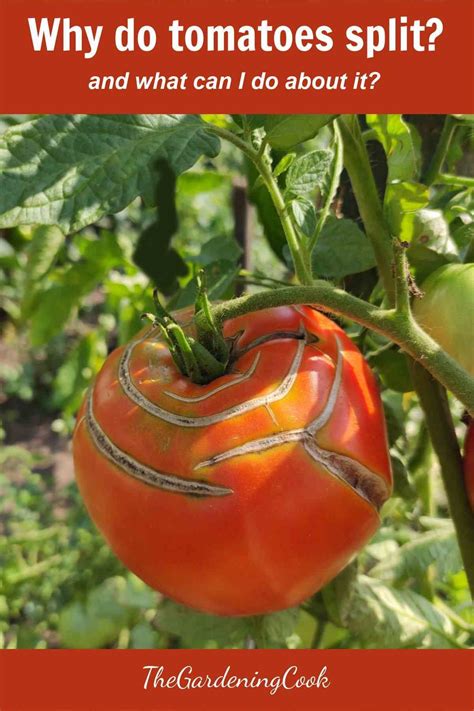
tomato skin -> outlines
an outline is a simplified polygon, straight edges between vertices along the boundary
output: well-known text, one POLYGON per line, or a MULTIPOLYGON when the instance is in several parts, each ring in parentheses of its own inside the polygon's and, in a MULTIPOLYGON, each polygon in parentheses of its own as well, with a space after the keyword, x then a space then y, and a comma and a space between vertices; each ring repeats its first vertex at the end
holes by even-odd
POLYGON ((467 430, 464 445, 464 477, 467 494, 471 507, 474 513, 474 420, 471 420, 467 430))
MULTIPOLYGON (((238 341, 239 350, 274 332, 299 334, 254 345, 235 362, 236 371, 202 387, 193 384, 178 372, 166 348, 153 333, 131 349, 120 348, 109 356, 97 378, 89 405, 85 402, 79 414, 73 442, 76 479, 91 516, 119 558, 143 580, 166 595, 193 608, 222 615, 262 614, 296 605, 323 586, 342 569, 374 533, 379 523, 377 505, 390 494, 392 481, 383 414, 374 378, 357 348, 336 324, 309 307, 280 307, 243 316, 224 324, 227 338, 243 331, 238 341), (186 485, 202 482, 211 487, 211 495, 178 494, 147 483, 126 472, 106 447, 114 447, 145 466, 177 477, 186 485), (130 399, 122 372, 127 352, 130 380, 160 414, 152 413, 130 399), (326 411, 326 422, 309 436, 305 429, 326 411), (235 408, 252 402, 261 397, 251 409, 234 412, 235 408), (198 427, 187 423, 194 418, 206 418, 198 427), (162 418, 185 418, 183 425, 162 418), (302 332, 318 336, 316 344, 302 332), (200 398, 187 403, 176 398, 200 398), (352 482, 356 470, 357 490, 352 482)), ((189 314, 176 315, 182 321, 189 314)))
POLYGON ((474 331, 472 322, 474 310, 474 264, 469 264, 451 264, 442 266, 430 275, 421 286, 424 293, 423 298, 414 300, 413 309, 416 320, 432 337, 441 347, 464 367, 474 377, 474 331))

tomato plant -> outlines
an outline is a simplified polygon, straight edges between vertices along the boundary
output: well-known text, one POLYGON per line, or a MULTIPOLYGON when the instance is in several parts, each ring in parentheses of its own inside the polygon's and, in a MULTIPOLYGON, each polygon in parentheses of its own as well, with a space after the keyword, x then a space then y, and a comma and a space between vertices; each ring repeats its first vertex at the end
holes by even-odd
POLYGON ((0 646, 149 646, 468 647, 473 631, 468 584, 474 589, 474 521, 468 500, 469 434, 464 467, 461 452, 465 419, 474 412, 474 390, 469 353, 468 292, 455 289, 456 274, 470 275, 473 261, 474 180, 468 173, 473 149, 471 116, 360 116, 75 116, 5 117, 0 128, 0 370, 7 442, 0 485, 0 646), (117 556, 91 531, 78 497, 61 496, 61 485, 34 457, 19 475, 9 462, 36 445, 45 427, 68 463, 67 438, 73 432, 78 482, 92 517, 117 556), (126 571, 118 558, 154 587, 185 605, 168 600, 126 571), (43 494, 31 497, 40 469, 43 494), (153 323, 143 330, 142 313, 153 323))

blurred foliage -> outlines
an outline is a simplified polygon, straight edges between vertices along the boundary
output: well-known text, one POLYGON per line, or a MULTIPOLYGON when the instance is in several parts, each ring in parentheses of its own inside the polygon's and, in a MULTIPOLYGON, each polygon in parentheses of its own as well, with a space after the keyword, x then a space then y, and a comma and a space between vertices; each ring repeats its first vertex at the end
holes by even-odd
MULTIPOLYGON (((2 444, 0 451, 0 647, 107 647, 130 648, 195 647, 357 648, 362 647, 464 647, 473 642, 474 614, 435 458, 411 384, 404 354, 384 338, 353 324, 342 323, 377 373, 386 413, 396 491, 382 511, 382 527, 354 563, 300 608, 262 617, 229 619, 200 614, 161 597, 124 569, 95 530, 73 485, 59 490, 36 456, 22 446, 2 444)), ((6 430, 30 408, 50 419, 57 434, 70 435, 83 394, 109 352, 142 328, 141 313, 152 311, 151 290, 155 284, 174 309, 193 303, 198 269, 205 268, 212 299, 230 298, 242 283, 274 288, 293 279, 279 218, 254 172, 235 148, 207 141, 202 122, 184 120, 178 130, 189 131, 190 154, 168 160, 180 139, 175 130, 168 144, 152 144, 153 162, 147 162, 145 151, 132 159, 135 136, 143 127, 129 120, 119 149, 124 168, 143 172, 124 197, 105 194, 93 213, 85 194, 75 214, 68 214, 66 235, 54 224, 34 224, 36 206, 24 205, 25 226, 10 226, 6 203, 0 208, 0 380, 6 430), (240 273, 242 248, 235 240, 231 190, 247 176, 250 200, 255 206, 251 222, 250 269, 240 273)), ((264 127, 270 136, 267 149, 302 240, 321 228, 313 259, 316 274, 378 304, 385 298, 374 274, 374 255, 346 189, 329 117, 272 117, 203 117, 227 127, 239 125, 261 137, 264 127), (321 222, 322 212, 331 205, 331 215, 321 222)), ((420 167, 425 161, 422 129, 400 116, 369 115, 363 125, 369 148, 380 145, 389 158, 378 159, 389 179, 384 188, 384 211, 393 231, 409 243, 408 254, 413 275, 419 282, 443 263, 473 261, 474 188, 449 180, 429 190, 420 182, 420 167)), ((459 126, 445 166, 452 176, 473 163, 472 127, 467 123, 459 126)), ((2 117, 0 132, 16 125, 21 134, 24 117, 2 117)), ((70 121, 38 119, 63 131, 67 151, 70 121)), ((461 413, 453 401, 453 413, 462 439, 461 413)), ((87 160, 107 160, 106 145, 87 160)), ((100 134, 98 117, 89 126, 100 134)))

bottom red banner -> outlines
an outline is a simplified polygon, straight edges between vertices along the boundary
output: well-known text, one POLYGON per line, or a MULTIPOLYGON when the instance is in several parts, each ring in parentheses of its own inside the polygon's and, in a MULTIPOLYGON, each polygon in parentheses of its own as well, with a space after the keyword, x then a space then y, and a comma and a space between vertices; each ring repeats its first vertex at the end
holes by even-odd
POLYGON ((0 711, 57 711, 94 710, 135 711, 139 709, 266 709, 321 709, 325 711, 355 709, 366 711, 471 711, 474 706, 474 659, 470 651, 416 650, 342 650, 320 651, 243 650, 216 651, 198 650, 100 651, 26 650, 0 652, 0 711))

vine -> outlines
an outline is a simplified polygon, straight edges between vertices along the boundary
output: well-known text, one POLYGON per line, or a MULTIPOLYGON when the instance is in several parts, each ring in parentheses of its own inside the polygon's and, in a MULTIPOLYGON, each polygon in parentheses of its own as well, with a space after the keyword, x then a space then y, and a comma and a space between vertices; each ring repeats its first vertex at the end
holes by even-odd
MULTIPOLYGON (((286 287, 249 295, 212 307, 213 317, 218 324, 245 313, 281 305, 310 304, 350 319, 384 336, 395 343, 413 359, 410 366, 413 382, 426 417, 427 427, 440 463, 449 504, 471 589, 474 594, 474 557, 471 550, 474 537, 474 520, 462 482, 462 461, 449 408, 442 406, 446 401, 445 388, 453 393, 470 412, 474 414, 474 379, 433 341, 412 316, 410 304, 410 278, 404 245, 390 234, 365 145, 366 138, 360 128, 358 116, 341 116, 336 123, 337 138, 342 139, 345 167, 348 173, 366 233, 373 247, 379 273, 390 309, 377 307, 323 281, 314 281, 311 268, 311 252, 315 245, 322 223, 318 223, 315 236, 308 244, 299 239, 265 150, 265 141, 257 151, 251 141, 251 132, 247 131, 245 140, 231 131, 210 124, 210 131, 238 147, 255 165, 279 215, 294 265, 296 277, 302 286, 286 287)), ((441 172, 457 122, 454 117, 448 115, 438 144, 424 177, 426 186, 444 180, 441 172)), ((320 220, 327 216, 329 205, 325 204, 320 220)), ((202 317, 198 314, 196 318, 198 326, 202 317)))

